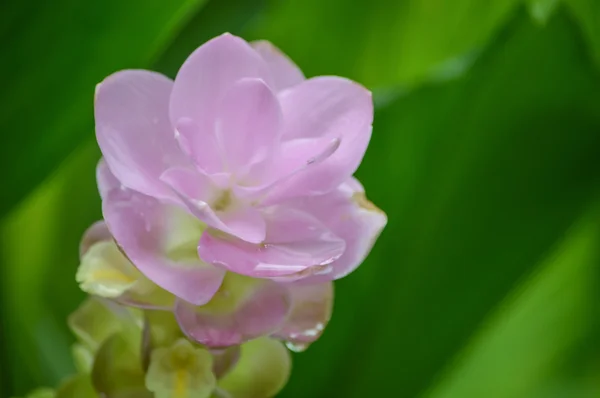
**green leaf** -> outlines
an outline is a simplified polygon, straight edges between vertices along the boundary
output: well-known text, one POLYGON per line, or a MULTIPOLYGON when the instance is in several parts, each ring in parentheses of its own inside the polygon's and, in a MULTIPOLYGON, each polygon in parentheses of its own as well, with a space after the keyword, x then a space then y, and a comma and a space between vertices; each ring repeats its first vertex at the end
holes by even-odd
POLYGON ((225 32, 229 32, 233 34, 239 34, 247 28, 248 24, 261 15, 266 4, 267 0, 214 0, 208 2, 201 12, 196 14, 181 32, 173 43, 164 53, 155 65, 154 69, 174 78, 178 70, 185 60, 194 50, 205 42, 225 32))
POLYGON ((562 10, 543 28, 533 23, 523 7, 515 19, 477 61, 470 71, 457 81, 424 87, 396 99, 376 114, 372 143, 357 176, 365 183, 370 199, 387 213, 390 221, 367 261, 352 275, 336 284, 336 303, 333 318, 320 341, 295 359, 295 372, 281 397, 376 396, 394 391, 400 396, 417 397, 435 382, 437 376, 464 347, 492 309, 502 302, 517 283, 530 273, 586 208, 600 182, 600 173, 596 165, 600 155, 600 78, 582 45, 578 29, 562 10))
POLYGON ((553 13, 557 8, 559 4, 560 0, 526 0, 531 15, 534 20, 542 25, 548 22, 553 13))
POLYGON ((61 0, 32 7, 30 3, 13 0, 3 6, 0 40, 11 45, 3 46, 3 61, 0 68, 1 76, 11 77, 4 80, 0 98, 0 131, 4 132, 0 155, 0 168, 11 171, 2 181, 11 188, 4 191, 0 203, 0 217, 28 192, 37 185, 69 154, 78 146, 93 136, 93 117, 92 108, 94 88, 105 76, 120 69, 149 67, 186 21, 203 4, 205 0, 131 0, 127 1, 115 0, 83 2, 72 0, 61 0))
POLYGON ((576 367, 568 360, 578 348, 584 346, 593 336, 595 316, 600 306, 595 268, 600 259, 598 211, 587 214, 576 228, 570 231, 564 242, 542 262, 535 275, 514 291, 495 312, 490 315, 484 327, 473 337, 461 356, 427 397, 432 398, 458 398, 469 397, 504 398, 543 397, 557 388, 557 381, 567 365, 570 369, 569 374, 576 367))
POLYGON ((579 24, 584 33, 589 47, 596 60, 596 64, 600 67, 600 2, 593 0, 563 0, 568 6, 573 15, 577 18, 579 24))
POLYGON ((307 76, 331 74, 349 77, 371 87, 378 87, 399 84, 411 84, 419 82, 439 65, 485 44, 489 38, 505 21, 519 0, 494 1, 462 0, 449 1, 441 0, 397 1, 381 0, 357 1, 350 4, 344 0, 290 0, 271 2, 266 16, 247 33, 248 38, 270 40, 295 60, 307 76))
POLYGON ((35 390, 28 394, 25 398, 55 398, 56 394, 54 390, 49 388, 40 388, 35 390))

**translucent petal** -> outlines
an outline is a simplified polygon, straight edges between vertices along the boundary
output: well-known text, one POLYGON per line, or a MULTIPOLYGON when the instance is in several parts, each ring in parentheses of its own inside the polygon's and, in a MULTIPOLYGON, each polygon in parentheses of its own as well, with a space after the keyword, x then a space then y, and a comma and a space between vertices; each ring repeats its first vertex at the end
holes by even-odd
POLYGON ((176 305, 175 312, 179 323, 183 331, 193 340, 211 347, 225 347, 239 344, 248 340, 272 333, 282 325, 289 311, 290 306, 289 293, 284 286, 268 280, 255 279, 232 273, 227 273, 222 286, 209 303, 203 306, 196 306, 180 301, 176 305))
POLYGON ((291 293, 292 303, 292 308, 288 317, 282 328, 273 335, 276 337, 285 340, 289 348, 295 351, 301 351, 307 348, 309 344, 315 341, 321 336, 331 317, 333 306, 333 285, 330 281, 325 283, 306 285, 290 285, 289 289, 291 293))

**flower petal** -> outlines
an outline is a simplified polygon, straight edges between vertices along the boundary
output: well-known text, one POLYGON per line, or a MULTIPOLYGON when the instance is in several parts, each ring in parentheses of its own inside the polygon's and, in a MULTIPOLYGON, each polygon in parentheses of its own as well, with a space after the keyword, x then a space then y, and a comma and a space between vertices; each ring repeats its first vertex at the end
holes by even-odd
POLYGON ((226 392, 225 396, 233 398, 258 398, 273 397, 277 395, 287 382, 291 371, 291 356, 287 349, 278 341, 268 338, 261 338, 242 345, 240 359, 238 363, 233 370, 217 383, 220 389, 226 392))
POLYGON ((201 130, 212 133, 218 104, 224 93, 237 81, 244 78, 259 78, 265 80, 269 86, 271 81, 269 68, 262 58, 241 38, 226 33, 211 40, 204 44, 192 53, 181 67, 176 77, 170 104, 170 114, 173 126, 182 118, 192 118, 201 130))
POLYGON ((192 216, 175 206, 162 204, 153 198, 128 190, 112 191, 103 202, 103 211, 106 222, 113 236, 126 255, 145 276, 164 289, 183 299, 195 304, 204 304, 210 300, 221 284, 224 272, 200 260, 195 252, 198 238, 202 233, 203 226, 192 216))
POLYGON ((173 168, 164 173, 160 178, 172 188, 191 213, 208 225, 221 231, 238 237, 246 241, 255 243, 262 242, 265 237, 265 222, 259 210, 249 206, 236 203, 232 205, 231 191, 221 189, 207 175, 187 169, 173 168), (225 207, 221 210, 217 210, 221 207, 225 207))
POLYGON ((104 157, 111 171, 121 183, 130 188, 148 195, 163 198, 170 198, 171 191, 157 179, 168 167, 186 164, 187 159, 180 150, 174 137, 174 132, 168 116, 169 100, 173 84, 171 80, 161 74, 139 70, 126 70, 111 75, 97 86, 95 104, 96 137, 104 157))
POLYGON ((371 94, 367 89, 352 81, 344 78, 331 76, 324 76, 309 79, 279 94, 280 101, 285 119, 285 126, 284 135, 286 140, 301 138, 313 138, 327 136, 351 137, 359 133, 364 126, 371 125, 373 120, 373 106, 371 94))
POLYGON ((290 58, 286 56, 283 52, 268 41, 261 40, 249 43, 255 49, 267 63, 270 69, 274 82, 274 88, 277 92, 300 83, 305 80, 305 78, 301 70, 293 62, 290 58))
POLYGON ((76 311, 71 314, 68 319, 68 324, 73 333, 82 344, 94 352, 98 349, 102 342, 115 333, 121 330, 121 326, 118 314, 115 313, 100 300, 95 298, 89 298, 80 304, 76 311))
POLYGON ((362 263, 369 253, 379 235, 387 222, 387 216, 366 198, 362 185, 354 178, 350 178, 336 190, 326 195, 304 198, 297 202, 300 209, 310 213, 321 221, 336 234, 346 242, 346 251, 332 265, 332 271, 330 275, 313 276, 305 282, 312 282, 323 281, 340 278, 350 273, 362 263))
POLYGON ((110 170, 104 158, 101 158, 97 165, 96 172, 96 177, 99 193, 102 199, 112 190, 115 189, 120 189, 122 185, 121 183, 114 175, 110 170))
POLYGON ((76 275, 76 279, 82 290, 89 294, 112 299, 120 303, 138 308, 167 310, 172 309, 174 302, 174 296, 162 289, 144 276, 119 249, 103 220, 92 225, 86 232, 82 240, 80 251, 81 262, 76 275))
POLYGON ((141 275, 138 271, 120 251, 116 244, 113 240, 106 240, 94 244, 90 248, 83 256, 75 278, 83 291, 89 294, 107 298, 117 298, 134 287, 141 275))
MULTIPOLYGON (((278 197, 277 201, 297 196, 322 194, 333 190, 352 175, 360 164, 370 140, 373 116, 373 104, 370 92, 361 86, 346 79, 335 77, 318 77, 306 81, 283 92, 279 96, 284 116, 285 125, 283 138, 284 142, 296 139, 325 138, 340 140, 339 148, 329 157, 322 162, 306 168, 292 177, 284 180, 272 194, 278 197)), ((272 198, 270 203, 277 203, 272 198)), ((280 169, 276 164, 275 171, 280 169)), ((287 170, 283 166, 280 170, 287 170)))
POLYGON ((205 233, 202 237, 198 248, 200 257, 205 261, 222 267, 233 272, 258 278, 273 278, 291 280, 301 279, 316 273, 327 272, 330 264, 342 255, 345 247, 344 241, 331 232, 315 218, 308 214, 295 209, 277 206, 266 211, 267 225, 265 242, 260 244, 253 244, 230 237, 225 237, 211 232, 205 233))
POLYGON ((226 92, 217 109, 215 128, 215 133, 224 155, 226 167, 240 178, 254 164, 258 163, 272 155, 279 142, 282 124, 282 115, 278 100, 263 80, 246 78, 238 81, 226 92))
POLYGON ((306 285, 289 285, 292 301, 292 308, 289 316, 282 328, 273 336, 285 340, 288 347, 295 351, 302 351, 307 348, 309 344, 317 340, 321 335, 331 317, 333 306, 333 284, 330 282, 306 285))
POLYGON ((102 220, 96 222, 89 227, 85 232, 80 243, 79 253, 81 258, 90 248, 90 247, 99 242, 104 241, 112 240, 112 236, 105 222, 102 220))
POLYGON ((197 307, 181 301, 176 304, 175 312, 179 323, 183 331, 192 339, 204 345, 211 347, 226 347, 239 344, 252 339, 272 333, 282 325, 290 308, 290 302, 287 290, 284 286, 271 281, 255 279, 232 273, 227 273, 221 288, 207 305, 197 307))
POLYGON ((180 118, 176 124, 175 136, 182 151, 189 156, 198 169, 205 173, 212 174, 220 172, 224 169, 223 161, 221 151, 213 131, 202 130, 191 118, 180 118))
POLYGON ((336 152, 342 142, 338 139, 325 138, 312 139, 298 139, 289 141, 282 144, 279 151, 273 159, 269 159, 251 170, 252 178, 258 181, 268 181, 264 184, 255 186, 235 186, 234 191, 240 198, 257 203, 262 207, 272 205, 291 197, 306 194, 303 186, 290 186, 290 182, 294 182, 297 175, 303 173, 308 167, 312 168, 328 159, 336 152))

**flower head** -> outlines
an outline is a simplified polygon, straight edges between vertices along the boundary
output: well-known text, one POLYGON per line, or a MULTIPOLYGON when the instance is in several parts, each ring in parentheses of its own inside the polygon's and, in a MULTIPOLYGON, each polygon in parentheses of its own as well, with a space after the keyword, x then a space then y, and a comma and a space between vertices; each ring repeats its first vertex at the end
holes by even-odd
POLYGON ((339 77, 320 77, 305 79, 299 68, 268 42, 250 43, 226 33, 199 47, 184 63, 174 81, 157 73, 139 70, 118 71, 98 85, 95 96, 96 136, 103 155, 96 171, 105 224, 97 224, 87 233, 82 245, 82 265, 77 277, 85 290, 129 305, 174 311, 184 332, 194 340, 209 346, 231 346, 265 335, 274 335, 300 348, 317 339, 331 315, 332 292, 331 281, 351 273, 365 258, 387 220, 385 214, 366 200, 363 187, 352 176, 362 159, 372 134, 373 106, 370 92, 355 82, 339 77))

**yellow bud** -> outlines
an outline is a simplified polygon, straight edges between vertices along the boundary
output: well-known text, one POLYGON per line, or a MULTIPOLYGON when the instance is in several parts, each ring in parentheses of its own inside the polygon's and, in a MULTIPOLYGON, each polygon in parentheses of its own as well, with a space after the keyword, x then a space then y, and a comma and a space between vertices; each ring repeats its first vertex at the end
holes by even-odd
POLYGON ((76 275, 76 280, 80 285, 82 290, 90 294, 102 297, 111 298, 115 298, 120 296, 135 285, 141 274, 121 252, 114 241, 102 241, 93 245, 84 255, 76 275))

